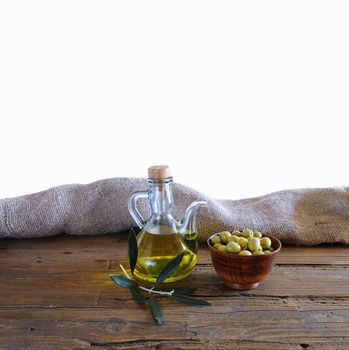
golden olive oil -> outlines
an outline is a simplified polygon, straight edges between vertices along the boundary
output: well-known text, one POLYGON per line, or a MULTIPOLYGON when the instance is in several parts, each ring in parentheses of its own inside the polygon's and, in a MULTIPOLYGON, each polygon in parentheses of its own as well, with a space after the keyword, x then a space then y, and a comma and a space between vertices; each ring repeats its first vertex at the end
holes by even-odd
POLYGON ((196 254, 197 254, 198 248, 198 231, 190 233, 189 231, 185 231, 185 232, 181 234, 186 245, 190 250, 196 254))
POLYGON ((137 237, 139 243, 138 258, 134 274, 136 278, 151 282, 155 282, 163 268, 173 259, 178 255, 184 252, 183 258, 180 264, 174 272, 164 282, 173 282, 184 278, 188 275, 195 265, 197 260, 197 254, 190 249, 181 235, 173 233, 166 234, 152 233, 142 230, 137 237))

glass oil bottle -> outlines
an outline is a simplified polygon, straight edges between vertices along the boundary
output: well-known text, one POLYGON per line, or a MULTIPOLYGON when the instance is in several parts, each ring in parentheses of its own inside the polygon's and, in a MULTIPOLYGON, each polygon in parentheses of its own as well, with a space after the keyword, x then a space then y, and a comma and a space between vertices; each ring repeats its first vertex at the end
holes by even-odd
POLYGON ((138 258, 134 274, 136 278, 142 280, 150 282, 155 282, 164 266, 179 254, 184 253, 183 259, 180 264, 170 277, 166 279, 165 283, 180 280, 188 276, 197 262, 197 233, 195 225, 195 216, 197 209, 205 203, 201 201, 192 203, 188 208, 181 223, 177 222, 173 217, 171 213, 173 208, 173 191, 172 193, 173 180, 170 174, 170 170, 168 166, 153 166, 148 169, 148 190, 135 192, 130 196, 128 204, 129 210, 131 214, 141 229, 137 237, 138 249, 138 258), (136 201, 142 197, 148 198, 151 214, 150 218, 145 223, 136 205, 136 201))

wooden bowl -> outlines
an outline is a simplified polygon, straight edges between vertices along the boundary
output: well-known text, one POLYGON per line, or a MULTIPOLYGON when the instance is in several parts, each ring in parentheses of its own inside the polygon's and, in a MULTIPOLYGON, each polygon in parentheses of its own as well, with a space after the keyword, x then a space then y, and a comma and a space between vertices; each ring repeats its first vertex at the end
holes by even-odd
POLYGON ((260 282, 266 278, 272 269, 276 258, 281 248, 281 242, 275 237, 268 235, 263 235, 263 237, 270 237, 274 251, 267 255, 251 256, 244 256, 220 251, 213 247, 211 243, 211 238, 219 233, 211 236, 207 241, 209 247, 213 265, 216 272, 225 282, 228 287, 238 290, 248 290, 257 288, 260 282))

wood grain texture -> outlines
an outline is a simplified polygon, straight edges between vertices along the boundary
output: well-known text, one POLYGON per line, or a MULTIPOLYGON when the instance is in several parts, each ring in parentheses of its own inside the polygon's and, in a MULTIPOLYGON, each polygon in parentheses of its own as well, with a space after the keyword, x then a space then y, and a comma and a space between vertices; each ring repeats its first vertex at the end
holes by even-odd
POLYGON ((155 325, 148 309, 136 304, 128 290, 116 286, 109 278, 108 273, 119 273, 118 263, 127 264, 127 244, 124 236, 116 235, 73 237, 63 235, 44 239, 16 240, 0 240, 0 349, 46 349, 93 349, 97 350, 116 349, 286 349, 349 349, 349 248, 341 246, 325 246, 309 248, 284 247, 270 276, 254 291, 239 292, 228 289, 212 268, 208 250, 202 246, 199 255, 199 263, 184 284, 198 288, 195 294, 211 302, 211 307, 187 306, 165 298, 159 298, 159 302, 163 305, 165 321, 161 326, 155 325))

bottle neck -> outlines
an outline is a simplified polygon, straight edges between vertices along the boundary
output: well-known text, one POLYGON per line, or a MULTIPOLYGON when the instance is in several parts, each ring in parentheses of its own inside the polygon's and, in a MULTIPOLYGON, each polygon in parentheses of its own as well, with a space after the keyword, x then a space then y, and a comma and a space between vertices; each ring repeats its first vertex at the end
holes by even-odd
POLYGON ((173 195, 172 188, 173 184, 172 177, 171 177, 161 180, 148 179, 149 191, 149 201, 152 213, 156 216, 165 216, 170 214, 173 208, 173 195))

